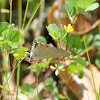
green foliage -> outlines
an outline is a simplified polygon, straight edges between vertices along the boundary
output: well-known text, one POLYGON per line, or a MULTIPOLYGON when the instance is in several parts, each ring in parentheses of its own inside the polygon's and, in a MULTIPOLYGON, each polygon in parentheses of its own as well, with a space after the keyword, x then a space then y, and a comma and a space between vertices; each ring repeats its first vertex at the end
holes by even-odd
POLYGON ((61 95, 63 94, 59 94, 59 91, 56 85, 58 85, 55 83, 57 82, 52 79, 54 78, 49 78, 45 80, 45 86, 44 90, 47 91, 51 92, 52 96, 53 96, 53 100, 66 99, 67 99, 66 96, 61 95))
POLYGON ((73 34, 73 36, 72 34, 68 42, 69 47, 72 48, 80 49, 81 47, 81 43, 80 38, 77 34, 73 34))
POLYGON ((83 9, 87 8, 94 2, 96 1, 94 0, 79 0, 77 3, 78 7, 83 8, 83 9))
MULTIPOLYGON (((86 35, 85 34, 81 40, 82 46, 82 50, 81 48, 80 52, 84 51, 83 52, 82 54, 86 53, 85 45, 84 44, 84 39, 87 46, 88 46, 87 50, 89 51, 94 48, 97 50, 93 52, 97 52, 97 53, 94 58, 96 58, 92 60, 94 61, 91 63, 95 63, 98 68, 100 65, 100 57, 98 56, 100 56, 99 52, 100 46, 100 36, 98 31, 97 30, 93 30, 91 33, 91 34, 86 35)), ((79 51, 78 50, 78 52, 79 52, 79 51)))
POLYGON ((96 34, 93 39, 93 44, 96 48, 100 48, 100 35, 98 34, 96 34))
POLYGON ((0 41, 0 45, 1 51, 5 50, 9 50, 12 43, 11 41, 7 40, 3 41, 0 41))
POLYGON ((56 86, 56 82, 52 79, 54 78, 49 78, 45 80, 45 86, 44 90, 51 92, 53 91, 56 86))
POLYGON ((7 30, 9 25, 7 22, 2 22, 4 23, 0 23, 0 36, 1 36, 3 31, 7 30))
POLYGON ((67 70, 69 74, 76 73, 78 71, 82 71, 84 67, 87 67, 85 66, 84 66, 76 62, 72 62, 72 64, 71 62, 67 70))
POLYGON ((32 87, 28 84, 24 83, 26 84, 23 84, 21 87, 20 85, 21 93, 26 95, 29 96, 27 95, 32 95, 34 91, 32 87))
POLYGON ((99 6, 99 4, 98 3, 94 3, 91 5, 86 9, 85 8, 85 12, 89 12, 94 10, 98 8, 99 6))
POLYGON ((78 78, 81 78, 79 79, 83 78, 84 74, 83 70, 79 71, 77 74, 78 78))
POLYGON ((84 42, 84 39, 87 45, 91 44, 91 43, 93 39, 93 34, 87 34, 89 35, 84 35, 81 40, 81 42, 84 42))
POLYGON ((50 35, 55 41, 59 42, 62 41, 60 40, 65 41, 65 39, 67 35, 66 31, 62 29, 62 26, 60 26, 60 30, 56 25, 57 24, 51 24, 49 25, 47 26, 49 27, 46 27, 50 35))
POLYGON ((47 43, 46 39, 45 38, 41 36, 42 37, 39 37, 35 38, 36 41, 42 43, 47 43))
POLYGON ((53 60, 50 58, 44 63, 37 63, 28 67, 27 69, 35 69, 37 66, 41 68, 45 68, 48 67, 49 63, 53 60))
POLYGON ((21 34, 19 30, 13 30, 14 28, 14 24, 10 24, 5 22, 6 23, 0 23, 0 30, 1 28, 0 33, 0 51, 7 50, 5 51, 9 50, 9 53, 13 53, 24 54, 29 54, 27 51, 28 49, 24 47, 18 47, 19 42, 20 43, 21 45, 23 43, 22 39, 20 39, 21 37, 21 34), (19 39, 21 40, 19 41, 19 39))
POLYGON ((23 54, 27 54, 28 55, 30 53, 26 52, 28 49, 29 48, 21 47, 17 47, 19 48, 10 49, 12 50, 8 53, 12 53, 23 54))
POLYGON ((87 64, 85 60, 83 59, 81 58, 83 57, 75 56, 71 59, 82 65, 85 67, 87 66, 87 64))
POLYGON ((1 50, 10 50, 12 43, 18 41, 21 35, 19 31, 18 30, 14 30, 13 32, 14 24, 9 25, 8 23, 0 23, 0 30, 1 28, 0 33, 0 46, 1 50))
POLYGON ((13 42, 15 42, 19 40, 20 36, 21 36, 20 31, 16 30, 12 31, 12 32, 10 36, 10 40, 13 42))
POLYGON ((9 35, 9 30, 4 30, 2 33, 3 39, 6 40, 8 39, 9 35))
POLYGON ((50 63, 52 59, 51 58, 49 59, 44 63, 37 63, 28 67, 27 69, 35 69, 37 74, 39 74, 41 68, 45 68, 48 67, 48 66, 50 63))
POLYGON ((92 11, 98 8, 99 6, 99 4, 97 3, 93 3, 97 0, 65 0, 65 9, 68 15, 68 17, 69 17, 76 14, 87 12, 92 11))
POLYGON ((74 9, 76 8, 77 11, 77 0, 65 0, 65 9, 69 17, 74 14, 74 9))
POLYGON ((96 66, 100 68, 100 52, 98 52, 96 56, 95 61, 96 66))

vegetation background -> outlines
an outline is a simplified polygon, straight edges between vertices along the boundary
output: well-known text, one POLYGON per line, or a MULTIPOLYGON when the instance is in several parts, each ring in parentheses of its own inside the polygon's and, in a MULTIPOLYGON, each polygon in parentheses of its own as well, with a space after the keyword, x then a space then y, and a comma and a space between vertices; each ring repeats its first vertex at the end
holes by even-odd
POLYGON ((42 0, 0 0, 0 100, 100 100, 100 8, 99 6, 100 0, 42 0), (71 54, 66 57, 44 59, 37 61, 32 58, 31 61, 29 59, 31 48, 34 44, 33 39, 41 43, 49 44, 49 46, 53 45, 57 48, 61 48, 65 50, 71 54))

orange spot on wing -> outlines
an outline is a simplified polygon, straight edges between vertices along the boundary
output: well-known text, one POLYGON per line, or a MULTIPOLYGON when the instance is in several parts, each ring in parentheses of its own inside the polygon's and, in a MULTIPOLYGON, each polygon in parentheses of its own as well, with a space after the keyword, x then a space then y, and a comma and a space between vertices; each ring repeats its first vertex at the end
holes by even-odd
POLYGON ((34 43, 36 43, 36 40, 34 40, 34 43))
POLYGON ((50 46, 45 45, 45 48, 50 48, 50 46))
POLYGON ((45 46, 42 44, 40 44, 40 46, 45 46))

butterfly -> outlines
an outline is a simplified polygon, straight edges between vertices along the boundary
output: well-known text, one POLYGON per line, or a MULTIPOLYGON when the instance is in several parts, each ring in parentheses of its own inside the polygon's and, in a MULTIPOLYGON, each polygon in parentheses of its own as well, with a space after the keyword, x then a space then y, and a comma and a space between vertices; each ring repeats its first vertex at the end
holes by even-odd
POLYGON ((36 60, 39 60, 49 58, 55 58, 65 56, 63 57, 68 56, 71 54, 65 50, 61 49, 63 48, 58 48, 50 45, 48 44, 40 43, 35 40, 34 41, 30 54, 30 58, 32 58, 36 60))

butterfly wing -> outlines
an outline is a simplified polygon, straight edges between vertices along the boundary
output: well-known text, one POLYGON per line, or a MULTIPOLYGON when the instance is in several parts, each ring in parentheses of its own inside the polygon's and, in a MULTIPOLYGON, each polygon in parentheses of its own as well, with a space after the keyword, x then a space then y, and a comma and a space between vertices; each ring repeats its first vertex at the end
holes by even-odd
POLYGON ((53 46, 40 44, 38 44, 34 46, 32 50, 32 58, 38 60, 40 59, 53 58, 64 56, 65 58, 65 56, 69 56, 70 54, 70 53, 60 48, 57 48, 53 46))

